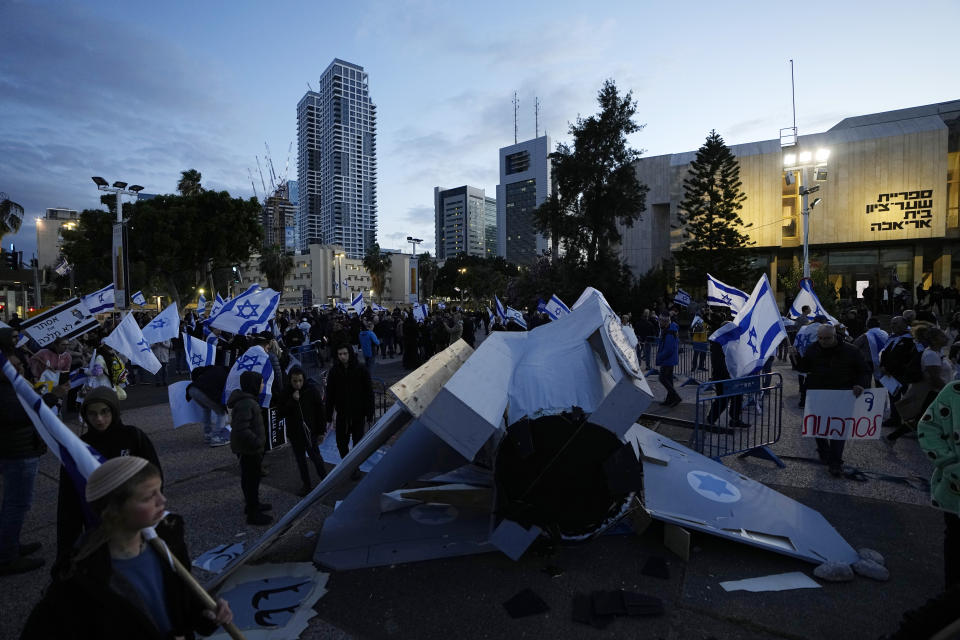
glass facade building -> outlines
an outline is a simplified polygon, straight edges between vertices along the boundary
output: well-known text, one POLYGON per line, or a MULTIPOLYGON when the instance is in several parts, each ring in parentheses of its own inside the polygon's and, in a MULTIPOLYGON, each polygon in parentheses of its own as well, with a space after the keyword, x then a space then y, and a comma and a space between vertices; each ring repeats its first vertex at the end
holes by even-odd
POLYGON ((318 91, 308 91, 297 105, 298 135, 298 202, 296 222, 298 249, 305 252, 310 244, 334 244, 342 246, 350 257, 362 258, 370 246, 376 242, 377 220, 376 175, 376 108, 369 95, 368 78, 363 67, 335 58, 322 74, 318 91))
POLYGON ((461 187, 449 189, 434 187, 435 215, 435 234, 437 259, 442 261, 460 254, 483 257, 496 255, 496 199, 485 196, 485 190, 465 185, 461 187))
POLYGON ((497 212, 498 254, 514 264, 532 264, 547 248, 547 239, 535 229, 533 211, 548 198, 551 181, 551 168, 548 156, 550 152, 550 139, 546 135, 499 149, 500 183, 497 187, 497 212))

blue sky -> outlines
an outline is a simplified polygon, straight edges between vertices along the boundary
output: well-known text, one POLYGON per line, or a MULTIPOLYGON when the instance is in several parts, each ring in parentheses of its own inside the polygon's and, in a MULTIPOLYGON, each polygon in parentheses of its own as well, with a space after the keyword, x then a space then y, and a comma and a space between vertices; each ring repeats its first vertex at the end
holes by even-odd
POLYGON ((173 193, 180 171, 194 167, 203 173, 203 185, 247 198, 253 193, 248 174, 269 143, 276 172, 283 173, 290 141, 294 141, 288 176, 296 178, 296 103, 335 56, 365 66, 378 113, 378 171, 379 241, 383 247, 404 248, 407 234, 425 239, 424 249, 433 250, 433 187, 472 184, 496 195, 498 148, 513 143, 513 91, 519 93, 519 139, 534 137, 534 98, 540 99, 540 128, 557 141, 567 140, 569 122, 596 112, 596 93, 607 77, 638 100, 637 121, 647 126, 630 141, 648 156, 696 149, 714 127, 729 144, 776 138, 780 128, 791 125, 789 58, 795 59, 800 134, 822 131, 844 117, 960 98, 954 53, 960 1, 939 1, 805 4, 766 2, 436 2, 432 1, 272 2, 23 2, 0 0, 0 190, 27 209, 23 230, 12 239, 29 255, 35 248, 35 218, 48 207, 92 208, 100 205, 90 175, 142 184, 147 192, 173 193))

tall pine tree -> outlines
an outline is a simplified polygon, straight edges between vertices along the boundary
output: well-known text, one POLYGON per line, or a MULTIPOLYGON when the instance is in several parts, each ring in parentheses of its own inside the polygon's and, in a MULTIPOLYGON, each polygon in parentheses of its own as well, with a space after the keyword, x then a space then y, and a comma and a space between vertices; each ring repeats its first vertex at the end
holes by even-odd
POLYGON ((706 288, 707 272, 723 281, 735 286, 744 287, 750 264, 747 248, 751 243, 748 236, 740 231, 744 226, 739 214, 746 196, 742 191, 739 176, 739 163, 718 133, 712 129, 691 165, 688 176, 684 181, 684 198, 680 205, 680 218, 689 237, 676 255, 680 270, 680 280, 685 286, 697 290, 706 288))

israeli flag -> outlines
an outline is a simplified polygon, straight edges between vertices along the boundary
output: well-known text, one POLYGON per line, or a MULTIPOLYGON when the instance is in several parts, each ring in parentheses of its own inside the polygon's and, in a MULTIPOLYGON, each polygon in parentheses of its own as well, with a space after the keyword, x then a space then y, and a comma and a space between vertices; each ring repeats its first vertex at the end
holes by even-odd
POLYGON ((114 307, 114 285, 111 283, 105 287, 91 294, 84 296, 82 300, 85 307, 90 315, 112 310, 114 307))
POLYGON ((414 305, 412 310, 414 319, 417 322, 424 322, 426 317, 424 310, 423 305, 417 304, 419 305, 414 305))
POLYGON ((501 321, 505 323, 506 319, 505 311, 504 306, 495 294, 495 312, 497 316, 501 318, 501 321))
POLYGON ((281 294, 269 288, 263 290, 255 283, 247 291, 224 303, 216 316, 211 316, 208 321, 209 326, 237 335, 246 335, 267 330, 269 321, 274 317, 278 306, 281 294))
POLYGON ((87 370, 83 367, 79 367, 70 373, 69 377, 70 389, 81 387, 86 383, 88 375, 87 370))
POLYGON ((544 312, 550 317, 551 321, 555 321, 566 315, 570 314, 571 310, 554 294, 544 306, 544 312))
POLYGON ((731 311, 733 316, 736 316, 749 297, 746 293, 736 288, 726 284, 718 280, 708 273, 707 276, 707 304, 712 305, 723 306, 728 307, 731 311))
POLYGON ((809 346, 817 341, 817 332, 821 324, 816 322, 813 322, 801 327, 794 338, 794 342, 793 346, 801 357, 805 356, 806 351, 809 346))
POLYGON ((493 323, 494 319, 494 314, 489 307, 486 308, 488 315, 488 319, 491 324, 493 323))
POLYGON ((732 377, 737 378, 755 374, 761 370, 767 358, 774 354, 781 341, 787 336, 777 303, 765 273, 733 322, 723 325, 708 338, 721 345, 725 355, 727 367, 732 377))
POLYGON ((355 310, 358 315, 362 313, 364 309, 364 305, 362 292, 351 300, 350 306, 355 310))
POLYGON ((512 321, 523 328, 523 329, 527 329, 527 324, 521 312, 508 306, 507 305, 505 313, 505 318, 512 321))
POLYGON ((337 310, 342 312, 343 313, 348 313, 348 309, 346 304, 345 303, 341 301, 336 304, 336 306, 337 310))
POLYGON ((128 313, 109 336, 105 338, 103 342, 128 358, 130 362, 143 368, 154 374, 160 369, 162 365, 153 353, 148 342, 145 338, 132 313, 128 313))
POLYGON ((57 264, 54 269, 57 274, 61 276, 66 276, 72 269, 71 265, 69 265, 67 261, 64 257, 60 257, 57 264))
POLYGON ((803 306, 809 306, 811 310, 810 320, 819 315, 825 316, 831 324, 839 324, 837 320, 824 309, 813 290, 812 282, 809 278, 805 278, 800 281, 800 290, 793 302, 788 313, 791 318, 797 318, 802 316, 801 310, 803 306))
POLYGON ((218 292, 216 294, 215 299, 209 315, 212 317, 217 314, 218 314, 224 303, 224 301, 218 292))
POLYGON ((373 311, 378 312, 386 312, 389 310, 384 307, 374 302, 373 301, 372 306, 373 311))
POLYGON ((240 375, 246 371, 253 371, 262 374, 264 384, 263 389, 258 397, 258 401, 262 407, 268 407, 271 399, 271 389, 274 377, 274 372, 268 355, 261 346, 255 346, 248 349, 234 364, 231 368, 226 381, 222 402, 226 404, 232 392, 240 387, 240 375))
POLYGON ((198 298, 197 305, 197 313, 201 316, 203 316, 206 310, 206 299, 204 295, 200 294, 198 298))
POLYGON ((146 306, 146 300, 142 292, 143 291, 138 291, 131 295, 131 301, 139 306, 146 306))
POLYGON ((866 331, 866 336, 874 368, 875 371, 878 371, 880 366, 880 354, 889 339, 888 333, 878 327, 874 327, 866 331))
POLYGON ((142 332, 143 336, 151 345, 166 340, 172 340, 178 335, 180 321, 176 302, 173 302, 143 327, 142 332))
POLYGON ((205 342, 184 332, 182 336, 187 363, 191 371, 198 367, 215 365, 216 360, 216 352, 215 341, 212 343, 205 342))

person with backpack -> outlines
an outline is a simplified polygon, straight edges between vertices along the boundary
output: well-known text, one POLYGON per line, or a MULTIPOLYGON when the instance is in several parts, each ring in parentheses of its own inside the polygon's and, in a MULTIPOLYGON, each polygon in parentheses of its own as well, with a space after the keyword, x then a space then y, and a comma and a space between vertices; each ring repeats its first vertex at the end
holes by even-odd
MULTIPOLYGON (((891 329, 886 344, 879 354, 879 365, 878 378, 882 380, 888 377, 893 379, 899 387, 890 395, 891 416, 883 426, 898 428, 902 423, 900 415, 896 408, 896 403, 901 399, 909 384, 918 381, 922 376, 919 366, 919 361, 915 360, 917 366, 914 371, 907 373, 907 366, 918 352, 917 346, 906 321, 902 316, 896 316, 891 319, 891 329)), ((889 388, 889 383, 884 386, 889 388)))
POLYGON ((924 348, 920 354, 914 353, 907 364, 905 376, 911 379, 915 377, 918 360, 921 373, 920 379, 912 382, 903 397, 896 405, 902 421, 901 426, 887 436, 887 441, 892 443, 907 433, 915 429, 917 421, 923 412, 947 383, 953 378, 953 365, 940 354, 947 341, 945 333, 937 327, 928 327, 924 333, 922 344, 924 348))

